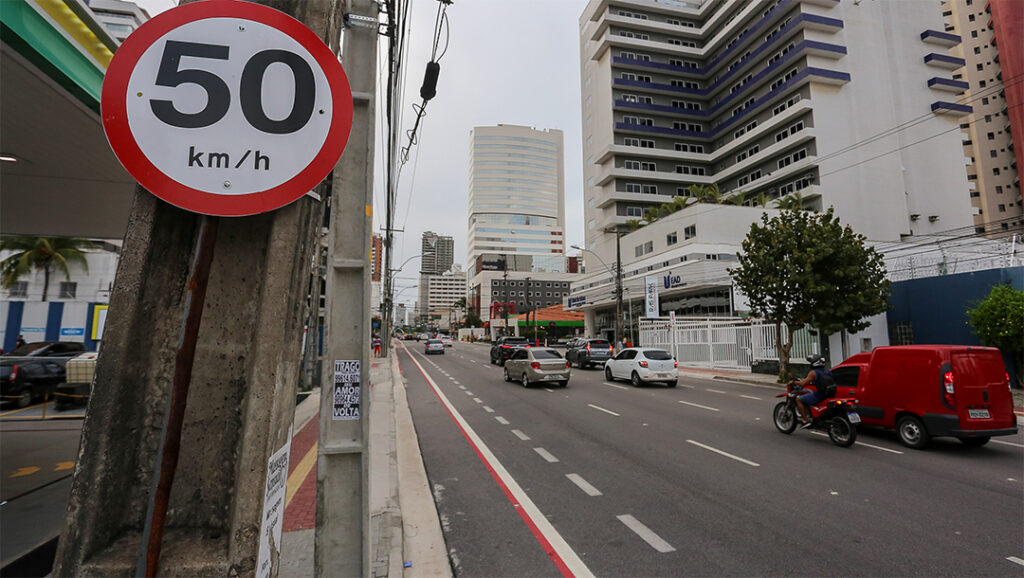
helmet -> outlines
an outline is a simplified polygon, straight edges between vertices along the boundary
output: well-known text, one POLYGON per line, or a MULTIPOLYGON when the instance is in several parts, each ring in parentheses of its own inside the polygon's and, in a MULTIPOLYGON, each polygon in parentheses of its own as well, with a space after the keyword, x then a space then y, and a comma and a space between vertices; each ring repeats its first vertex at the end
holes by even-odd
POLYGON ((818 354, 813 354, 806 357, 807 362, 813 367, 824 367, 826 363, 825 356, 818 354))

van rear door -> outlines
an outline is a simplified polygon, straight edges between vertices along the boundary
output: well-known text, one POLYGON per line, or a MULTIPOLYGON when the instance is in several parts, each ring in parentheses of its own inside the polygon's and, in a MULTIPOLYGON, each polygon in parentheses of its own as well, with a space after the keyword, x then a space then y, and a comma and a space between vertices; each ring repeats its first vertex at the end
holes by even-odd
POLYGON ((943 391, 948 392, 947 382, 952 378, 954 402, 963 429, 989 429, 1010 427, 1015 425, 1012 397, 1008 386, 1005 366, 998 350, 991 348, 966 348, 953 350, 950 357, 951 375, 943 374, 943 391))

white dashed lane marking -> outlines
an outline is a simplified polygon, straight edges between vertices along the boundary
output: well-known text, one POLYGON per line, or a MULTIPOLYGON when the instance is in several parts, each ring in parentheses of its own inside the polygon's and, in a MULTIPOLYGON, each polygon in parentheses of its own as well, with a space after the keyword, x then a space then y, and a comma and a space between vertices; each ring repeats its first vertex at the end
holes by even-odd
POLYGON ((516 429, 514 429, 510 431, 522 441, 529 441, 531 438, 527 435, 521 431, 516 429))
POLYGON ((699 408, 711 411, 720 411, 719 409, 711 407, 685 401, 679 400, 678 403, 699 408))
POLYGON ((473 400, 476 403, 482 403, 482 400, 479 398, 474 397, 473 400))
POLYGON ((573 473, 570 473, 565 476, 588 495, 593 497, 602 495, 602 493, 577 474, 573 473))
POLYGON ((757 400, 762 400, 762 398, 754 396, 746 395, 740 395, 739 397, 748 399, 757 400))
POLYGON ((740 462, 755 467, 759 467, 760 464, 745 459, 712 447, 692 440, 685 440, 689 443, 707 450, 740 462))
POLYGON ((592 404, 588 404, 588 406, 595 409, 606 413, 615 416, 619 418, 620 414, 598 406, 592 404))
POLYGON ((533 448, 535 452, 536 452, 549 463, 554 463, 559 462, 559 459, 554 456, 549 452, 543 448, 533 448))
POLYGON ((494 410, 488 406, 484 405, 483 408, 486 412, 490 413, 494 413, 494 410))
POLYGON ((620 389, 625 390, 630 389, 626 387, 621 385, 605 382, 603 384, 611 387, 620 389))
POLYGON ((727 394, 727 392, 720 390, 707 388, 706 391, 714 393, 725 394, 727 394))
MULTIPOLYGON (((859 445, 895 454, 901 455, 904 453, 901 451, 895 450, 862 442, 855 442, 855 445, 859 445)), ((810 433, 824 437, 828 437, 827 433, 815 431, 810 432, 810 433)))
POLYGON ((495 416, 496 421, 497 421, 503 425, 509 425, 509 421, 504 418, 500 416, 495 416))
POLYGON ((1014 556, 1011 556, 1006 558, 1007 560, 1020 565, 1024 567, 1024 559, 1019 558, 1014 556))
POLYGON ((675 548, 631 515, 618 515, 618 519, 652 547, 660 553, 666 553, 675 551, 675 548))
POLYGON ((1007 445, 1020 448, 1024 448, 1024 445, 1011 442, 1009 442, 998 440, 990 440, 992 444, 993 443, 1007 445))

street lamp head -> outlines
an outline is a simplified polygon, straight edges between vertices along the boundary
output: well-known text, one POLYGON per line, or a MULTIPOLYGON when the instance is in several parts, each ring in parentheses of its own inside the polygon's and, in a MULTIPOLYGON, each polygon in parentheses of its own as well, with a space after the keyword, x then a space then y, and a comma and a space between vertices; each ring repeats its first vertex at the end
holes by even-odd
POLYGON ((570 245, 570 248, 582 251, 583 249, 578 245, 570 245))

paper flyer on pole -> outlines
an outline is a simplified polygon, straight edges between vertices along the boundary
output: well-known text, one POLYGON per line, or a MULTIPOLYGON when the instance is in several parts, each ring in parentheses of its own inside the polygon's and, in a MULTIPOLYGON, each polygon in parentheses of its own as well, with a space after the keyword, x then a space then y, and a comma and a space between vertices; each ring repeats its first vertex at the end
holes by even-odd
POLYGON ((334 380, 332 420, 338 420, 343 421, 360 419, 361 411, 361 360, 334 360, 334 380))
POLYGON ((258 561, 255 578, 267 578, 277 573, 272 571, 279 563, 286 493, 286 485, 289 467, 290 447, 293 432, 290 427, 287 442, 269 458, 268 463, 259 539, 258 561))

